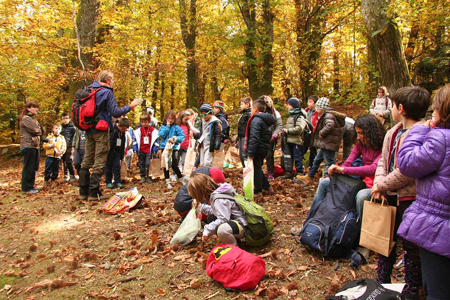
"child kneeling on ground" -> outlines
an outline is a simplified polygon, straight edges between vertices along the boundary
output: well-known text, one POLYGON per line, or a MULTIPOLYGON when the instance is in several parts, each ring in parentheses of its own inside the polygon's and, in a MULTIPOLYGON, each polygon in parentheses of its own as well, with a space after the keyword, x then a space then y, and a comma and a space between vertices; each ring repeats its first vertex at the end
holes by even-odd
POLYGON ((235 190, 229 183, 217 184, 210 176, 198 173, 193 174, 188 184, 188 191, 190 196, 194 199, 193 204, 194 208, 198 206, 198 210, 206 215, 213 215, 217 217, 216 220, 204 226, 202 241, 208 240, 210 236, 216 234, 221 243, 236 245, 237 239, 241 239, 245 237, 245 228, 248 224, 243 212, 234 199, 235 190), (209 200, 210 205, 206 204, 209 200))

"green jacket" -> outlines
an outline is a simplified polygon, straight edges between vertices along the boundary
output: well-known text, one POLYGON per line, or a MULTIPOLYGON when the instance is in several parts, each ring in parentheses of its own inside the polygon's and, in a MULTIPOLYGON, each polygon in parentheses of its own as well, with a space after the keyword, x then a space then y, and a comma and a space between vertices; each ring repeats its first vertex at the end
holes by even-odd
POLYGON ((304 141, 303 139, 304 135, 305 127, 306 129, 307 124, 305 120, 302 116, 301 117, 302 113, 300 110, 298 113, 294 113, 290 114, 286 122, 287 136, 287 143, 299 145, 303 145, 304 141))

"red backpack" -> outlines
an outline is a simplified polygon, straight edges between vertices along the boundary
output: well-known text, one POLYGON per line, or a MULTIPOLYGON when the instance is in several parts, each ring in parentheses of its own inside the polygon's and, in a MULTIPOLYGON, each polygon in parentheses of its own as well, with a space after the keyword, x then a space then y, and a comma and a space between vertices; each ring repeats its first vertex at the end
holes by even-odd
POLYGON ((236 246, 228 244, 220 244, 212 249, 207 261, 206 270, 209 277, 223 284, 225 289, 236 290, 250 290, 255 288, 265 274, 265 262, 263 259, 245 251, 236 246))
POLYGON ((79 129, 84 131, 90 128, 94 128, 100 130, 108 130, 108 124, 105 120, 100 120, 99 116, 103 110, 96 110, 95 95, 98 91, 105 87, 102 87, 95 89, 84 86, 77 91, 72 106, 71 116, 74 124, 79 129))

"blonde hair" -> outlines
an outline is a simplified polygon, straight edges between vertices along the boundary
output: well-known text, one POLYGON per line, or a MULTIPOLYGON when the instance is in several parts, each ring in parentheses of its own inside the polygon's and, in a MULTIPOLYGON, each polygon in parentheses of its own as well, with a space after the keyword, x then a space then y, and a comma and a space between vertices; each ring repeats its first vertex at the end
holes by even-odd
POLYGON ((209 176, 199 173, 197 173, 192 175, 189 181, 187 189, 189 194, 192 198, 197 200, 198 202, 203 203, 207 202, 213 192, 218 188, 218 184, 209 176))
POLYGON ((114 76, 112 72, 113 71, 107 70, 103 70, 99 72, 97 80, 99 82, 107 83, 108 80, 112 80, 114 76))

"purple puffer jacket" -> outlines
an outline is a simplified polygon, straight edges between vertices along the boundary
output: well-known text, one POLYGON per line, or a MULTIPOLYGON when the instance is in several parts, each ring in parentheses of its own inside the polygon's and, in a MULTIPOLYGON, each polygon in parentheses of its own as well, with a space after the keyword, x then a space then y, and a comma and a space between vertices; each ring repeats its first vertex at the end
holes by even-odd
POLYGON ((425 249, 446 257, 450 257, 450 129, 437 128, 432 130, 422 125, 416 125, 411 130, 398 153, 398 165, 402 174, 416 179, 416 200, 406 211, 398 231, 399 235, 425 249))

